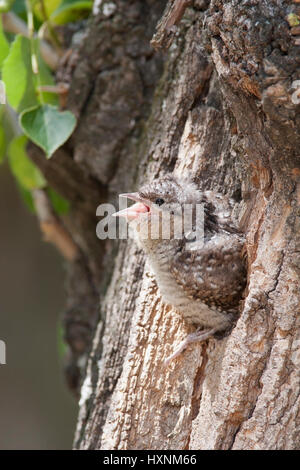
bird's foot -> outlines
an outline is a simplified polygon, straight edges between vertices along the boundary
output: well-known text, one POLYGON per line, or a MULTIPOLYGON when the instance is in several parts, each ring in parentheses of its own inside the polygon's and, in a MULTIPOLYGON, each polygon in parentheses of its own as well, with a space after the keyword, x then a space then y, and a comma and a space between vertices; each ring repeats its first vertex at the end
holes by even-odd
POLYGON ((207 330, 198 330, 195 332, 190 334, 183 340, 175 351, 164 361, 164 365, 167 366, 169 365, 171 361, 180 355, 191 343, 198 342, 202 342, 211 337, 218 331, 215 327, 211 329, 207 330))

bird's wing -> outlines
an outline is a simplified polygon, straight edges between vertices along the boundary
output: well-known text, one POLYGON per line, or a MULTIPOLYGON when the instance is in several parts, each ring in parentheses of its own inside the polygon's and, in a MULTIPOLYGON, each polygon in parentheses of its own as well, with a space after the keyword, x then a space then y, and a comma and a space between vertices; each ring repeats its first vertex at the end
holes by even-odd
POLYGON ((190 243, 183 242, 175 257, 171 260, 171 272, 178 284, 183 288, 187 295, 194 299, 198 299, 210 306, 214 306, 228 312, 236 312, 246 284, 246 260, 243 251, 244 242, 242 238, 237 235, 227 235, 219 235, 204 243, 203 247, 194 251, 189 248, 190 243))

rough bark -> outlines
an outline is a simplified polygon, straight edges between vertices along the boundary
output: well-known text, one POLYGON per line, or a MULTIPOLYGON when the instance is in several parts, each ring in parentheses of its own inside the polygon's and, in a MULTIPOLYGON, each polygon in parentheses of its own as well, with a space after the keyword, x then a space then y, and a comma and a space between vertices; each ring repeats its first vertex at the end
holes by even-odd
MULTIPOLYGON (((57 189, 70 199, 74 210, 65 222, 82 253, 70 267, 70 282, 67 332, 75 369, 81 357, 86 357, 92 335, 93 340, 82 388, 75 447, 83 449, 295 449, 300 447, 299 328, 300 297, 299 290, 299 179, 300 107, 293 100, 293 81, 299 78, 299 46, 287 18, 298 6, 287 1, 196 0, 186 9, 167 52, 153 52, 150 40, 166 2, 146 0, 102 2, 86 33, 72 77, 69 106, 79 117, 79 125, 71 141, 49 161, 43 160, 36 149, 32 149, 33 157, 57 189), (168 171, 191 176, 201 188, 212 189, 232 196, 246 236, 249 262, 248 285, 240 317, 230 336, 192 347, 166 369, 162 362, 186 334, 188 328, 177 313, 161 302, 155 281, 147 268, 144 256, 131 241, 101 243, 95 236, 95 210, 100 201, 115 202, 117 193, 136 189, 140 183, 168 171), (76 333, 69 333, 71 323, 76 333), (100 297, 100 317, 97 312, 100 297)), ((78 371, 73 384, 78 384, 78 371)))

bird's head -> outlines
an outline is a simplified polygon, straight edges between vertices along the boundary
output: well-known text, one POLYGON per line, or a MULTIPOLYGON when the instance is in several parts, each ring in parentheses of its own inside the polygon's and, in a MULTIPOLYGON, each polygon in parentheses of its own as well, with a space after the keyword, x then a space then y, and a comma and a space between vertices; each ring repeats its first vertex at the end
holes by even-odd
POLYGON ((131 227, 135 229, 138 234, 139 238, 158 240, 168 238, 168 224, 170 227, 170 238, 172 238, 177 225, 182 225, 183 209, 187 205, 193 205, 201 201, 201 194, 193 183, 185 180, 179 180, 172 175, 167 175, 156 180, 142 187, 138 192, 121 194, 120 196, 135 201, 135 204, 125 209, 114 214, 114 216, 125 217, 131 227))

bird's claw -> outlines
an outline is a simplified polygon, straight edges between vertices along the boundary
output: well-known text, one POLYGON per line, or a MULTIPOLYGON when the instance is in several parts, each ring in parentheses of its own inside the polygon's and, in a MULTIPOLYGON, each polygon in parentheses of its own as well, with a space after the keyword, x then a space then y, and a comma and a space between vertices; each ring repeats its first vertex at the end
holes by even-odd
POLYGON ((194 342, 202 342, 209 338, 215 334, 217 330, 216 328, 211 328, 213 329, 205 330, 198 330, 195 332, 190 334, 184 339, 170 356, 164 361, 164 365, 167 366, 187 348, 189 344, 193 343, 194 342))

